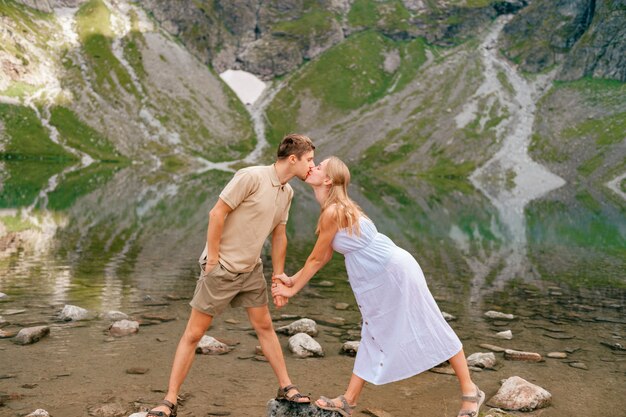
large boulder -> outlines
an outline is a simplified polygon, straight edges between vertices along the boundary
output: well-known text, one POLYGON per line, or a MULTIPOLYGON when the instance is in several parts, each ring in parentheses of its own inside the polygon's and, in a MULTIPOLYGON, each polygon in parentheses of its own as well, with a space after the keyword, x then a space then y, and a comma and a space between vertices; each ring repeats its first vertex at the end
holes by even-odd
POLYGON ((507 410, 518 411, 532 411, 538 408, 544 408, 551 404, 552 395, 548 391, 517 376, 507 378, 498 391, 487 403, 489 406, 496 407, 507 410))

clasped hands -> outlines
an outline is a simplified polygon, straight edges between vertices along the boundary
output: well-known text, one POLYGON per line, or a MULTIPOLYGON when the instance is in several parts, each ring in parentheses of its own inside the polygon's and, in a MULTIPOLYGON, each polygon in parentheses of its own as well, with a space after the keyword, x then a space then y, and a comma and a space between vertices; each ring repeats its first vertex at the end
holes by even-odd
POLYGON ((294 283, 293 278, 288 276, 284 273, 276 275, 277 274, 272 275, 272 283, 271 288, 273 300, 274 303, 277 308, 281 308, 288 303, 288 298, 292 297, 295 293, 291 289, 294 283))

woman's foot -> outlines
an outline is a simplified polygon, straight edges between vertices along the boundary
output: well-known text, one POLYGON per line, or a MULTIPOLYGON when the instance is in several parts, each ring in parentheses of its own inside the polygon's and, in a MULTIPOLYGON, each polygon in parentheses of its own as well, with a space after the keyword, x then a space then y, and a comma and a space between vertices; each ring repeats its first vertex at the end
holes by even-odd
POLYGON ((461 409, 456 417, 478 417, 480 407, 484 401, 485 395, 474 383, 474 390, 470 393, 462 396, 462 400, 461 409))
POLYGON ((173 403, 164 398, 161 405, 155 407, 149 411, 146 417, 176 417, 177 413, 177 404, 173 403))
POLYGON ((356 404, 349 404, 345 397, 342 395, 333 399, 322 396, 314 403, 319 408, 325 410, 337 412, 345 417, 351 417, 356 404))

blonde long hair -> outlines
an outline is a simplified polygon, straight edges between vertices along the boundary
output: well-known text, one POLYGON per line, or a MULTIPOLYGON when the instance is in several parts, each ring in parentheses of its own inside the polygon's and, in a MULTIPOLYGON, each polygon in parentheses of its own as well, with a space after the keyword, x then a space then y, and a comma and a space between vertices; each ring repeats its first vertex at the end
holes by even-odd
MULTIPOLYGON (((331 181, 331 185, 328 196, 321 209, 322 212, 330 206, 335 205, 336 221, 339 229, 347 229, 349 235, 354 231, 360 237, 359 217, 365 216, 361 208, 348 196, 347 189, 350 182, 350 173, 348 168, 345 163, 335 156, 332 156, 328 158, 324 168, 327 176, 331 181)), ((316 231, 319 235, 321 215, 316 231)))

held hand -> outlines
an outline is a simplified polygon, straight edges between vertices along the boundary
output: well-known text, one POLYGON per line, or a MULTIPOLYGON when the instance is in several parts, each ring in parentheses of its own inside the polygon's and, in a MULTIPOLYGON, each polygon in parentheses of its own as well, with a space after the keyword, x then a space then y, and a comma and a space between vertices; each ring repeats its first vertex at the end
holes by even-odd
POLYGON ((275 305, 277 309, 279 309, 286 305, 288 303, 288 299, 284 297, 278 296, 274 296, 273 299, 275 305))
POLYGON ((272 276, 272 279, 274 283, 276 280, 280 280, 284 285, 288 287, 292 287, 294 283, 293 278, 288 276, 284 273, 280 274, 276 274, 272 276))
POLYGON ((295 294, 293 290, 287 287, 281 283, 275 282, 272 285, 272 296, 275 297, 281 297, 290 298, 295 294))

